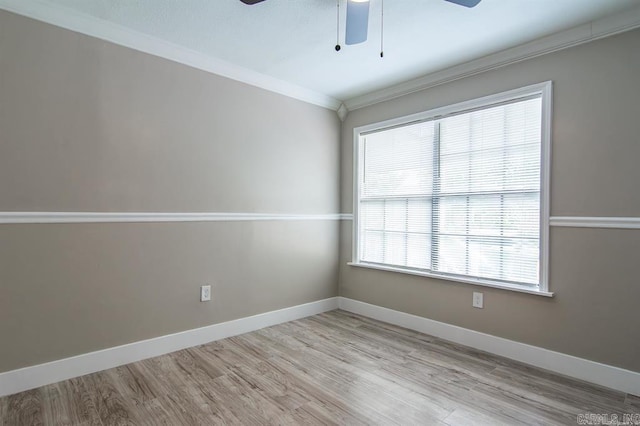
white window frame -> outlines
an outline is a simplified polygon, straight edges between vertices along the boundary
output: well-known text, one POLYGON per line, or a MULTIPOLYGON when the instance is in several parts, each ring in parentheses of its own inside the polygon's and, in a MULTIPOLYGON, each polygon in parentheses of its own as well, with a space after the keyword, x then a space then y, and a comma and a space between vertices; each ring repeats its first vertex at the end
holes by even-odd
POLYGON ((353 135, 353 226, 352 261, 348 265, 367 268, 429 277, 452 281, 497 288, 551 297, 553 293, 549 291, 549 237, 550 191, 551 141, 552 117, 552 82, 548 81, 516 89, 414 114, 354 128, 353 135), (389 128, 442 117, 451 114, 484 107, 532 95, 540 95, 542 108, 541 139, 540 202, 540 213, 539 272, 540 282, 537 288, 472 277, 451 276, 433 271, 418 270, 401 267, 360 262, 359 250, 360 246, 359 234, 360 226, 361 175, 362 153, 360 149, 362 134, 389 128))

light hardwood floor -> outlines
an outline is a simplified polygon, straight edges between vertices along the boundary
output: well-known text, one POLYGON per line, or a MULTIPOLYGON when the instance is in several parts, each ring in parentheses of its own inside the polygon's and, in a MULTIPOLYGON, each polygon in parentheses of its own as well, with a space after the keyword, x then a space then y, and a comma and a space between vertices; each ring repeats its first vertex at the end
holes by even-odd
POLYGON ((148 425, 273 424, 289 425, 308 424, 418 424, 425 425, 510 424, 575 424, 580 413, 609 414, 640 413, 640 398, 566 378, 422 334, 341 311, 334 311, 55 384, 0 399, 0 425, 148 425))

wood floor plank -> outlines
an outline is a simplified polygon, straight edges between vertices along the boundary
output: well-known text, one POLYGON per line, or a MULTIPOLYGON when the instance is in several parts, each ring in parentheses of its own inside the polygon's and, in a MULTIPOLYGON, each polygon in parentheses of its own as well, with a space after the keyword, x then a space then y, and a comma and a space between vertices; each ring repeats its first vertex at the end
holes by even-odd
POLYGON ((143 368, 146 372, 146 376, 149 380, 149 386, 153 389, 155 394, 159 397, 168 395, 176 392, 176 389, 181 389, 188 386, 188 377, 180 373, 179 370, 170 354, 141 361, 143 368))
POLYGON ((282 411, 291 411, 309 402, 311 398, 306 394, 303 388, 291 381, 288 375, 284 375, 279 371, 272 368, 268 363, 264 363, 256 369, 249 367, 237 367, 235 373, 244 380, 251 383, 255 390, 265 397, 270 398, 282 411))
POLYGON ((219 377, 207 383, 201 383, 188 389, 189 394, 193 397, 194 401, 203 401, 202 406, 206 407, 211 416, 219 419, 217 423, 225 422, 235 424, 249 424, 272 423, 273 419, 280 418, 286 415, 288 411, 285 407, 280 407, 274 399, 260 391, 252 382, 240 377, 233 373, 230 373, 219 377))
POLYGON ((308 349, 303 353, 318 353, 333 358, 334 362, 341 364, 346 363, 352 365, 356 365, 368 368, 372 370, 378 369, 386 362, 393 362, 393 360, 401 360, 401 357, 395 357, 391 354, 384 358, 372 348, 365 348, 354 340, 346 344, 338 339, 327 337, 316 337, 304 332, 304 327, 292 327, 283 329, 283 332, 297 334, 299 339, 309 343, 308 349))
POLYGON ((499 364, 490 359, 481 359, 469 354, 458 351, 452 348, 443 346, 438 342, 430 342, 424 344, 422 348, 417 349, 407 355, 407 359, 420 363, 427 363, 436 366, 454 371, 464 371, 470 374, 481 374, 493 371, 499 364))
POLYGON ((329 402, 316 401, 312 401, 296 410, 296 415, 304 422, 332 425, 365 425, 369 424, 363 419, 355 417, 345 408, 329 402))
POLYGON ((407 351, 386 351, 377 344, 362 337, 356 336, 343 331, 334 330, 330 330, 325 326, 306 326, 302 324, 292 323, 286 325, 281 329, 285 332, 295 334, 311 348, 322 352, 325 348, 332 347, 331 353, 338 359, 356 362, 360 365, 366 365, 370 368, 379 368, 383 363, 388 362, 392 363, 402 360, 407 351), (322 331, 328 331, 329 333, 322 334, 322 331))
POLYGON ((211 418, 196 404, 182 392, 174 392, 176 393, 163 396, 158 398, 158 402, 162 407, 164 411, 168 415, 167 424, 174 425, 203 425, 212 424, 211 418))
POLYGON ((576 408, 584 412, 591 410, 594 412, 603 413, 630 409, 624 403, 626 395, 619 392, 563 377, 547 372, 525 367, 518 368, 500 367, 490 373, 494 376, 500 378, 500 383, 510 384, 521 389, 527 389, 537 393, 545 395, 554 400, 576 408))
POLYGON ((148 371, 146 371, 141 363, 135 363, 114 368, 104 372, 109 376, 109 380, 113 383, 118 392, 136 406, 139 406, 147 402, 155 400, 159 396, 158 391, 154 389, 149 377, 148 371))
POLYGON ((640 396, 637 396, 629 394, 627 396, 626 394, 625 404, 638 409, 640 410, 640 396))
POLYGON ((45 425, 101 426, 106 425, 202 425, 219 424, 240 425, 423 424, 448 426, 467 425, 575 424, 578 413, 640 414, 640 398, 572 379, 396 326, 342 311, 333 311, 70 380, 0 399, 0 426, 45 425))
POLYGON ((443 420, 444 424, 451 426, 467 425, 482 426, 522 426, 529 425, 524 420, 516 419, 510 416, 506 416, 499 413, 476 409, 472 407, 460 407, 452 412, 448 417, 443 420))
POLYGON ((225 374, 225 370, 214 365, 206 362, 203 354, 196 348, 192 348, 176 352, 170 355, 176 365, 184 374, 200 376, 204 380, 208 379, 212 380, 225 374))
POLYGON ((88 392, 87 398, 91 398, 99 417, 103 424, 123 426, 135 425, 139 423, 132 406, 130 406, 109 379, 109 375, 105 372, 100 372, 81 377, 88 392))
POLYGON ((539 377, 529 377, 525 375, 518 375, 505 377, 503 373, 504 367, 499 367, 485 380, 473 390, 480 391, 488 387, 498 392, 530 402, 528 408, 539 404, 545 407, 547 412, 553 413, 554 417, 565 418, 567 422, 575 422, 578 414, 589 412, 610 413, 628 413, 634 411, 616 398, 595 397, 576 386, 571 393, 565 389, 559 388, 560 382, 553 383, 539 377))
MULTIPOLYGON (((403 412, 408 421, 415 415, 415 421, 436 420, 446 417, 451 410, 433 403, 421 395, 394 382, 379 374, 377 368, 372 369, 366 364, 362 364, 347 355, 337 357, 338 366, 354 373, 360 386, 368 385, 371 389, 368 394, 373 398, 377 393, 379 398, 386 402, 379 407, 384 407, 383 412, 390 416, 393 412, 403 412)), ((343 352, 343 346, 335 342, 325 342, 325 344, 314 347, 315 351, 306 353, 315 357, 313 361, 315 365, 325 362, 329 365, 335 365, 335 354, 343 352)), ((397 359, 394 364, 398 365, 403 359, 397 359)))
POLYGON ((4 426, 8 425, 5 420, 7 417, 7 406, 8 398, 4 397, 6 398, 0 398, 0 426, 4 426))
POLYGON ((241 350, 229 339, 197 347, 199 355, 209 363, 224 371, 226 373, 233 372, 235 367, 245 365, 250 366, 259 364, 260 361, 254 356, 248 354, 241 350))
MULTIPOLYGON (((353 410, 368 414, 371 421, 387 424, 394 423, 393 419, 397 412, 402 412, 409 423, 418 421, 422 423, 427 419, 433 419, 438 416, 445 417, 449 411, 434 412, 431 405, 425 401, 412 405, 406 402, 407 399, 415 399, 409 394, 394 394, 389 391, 389 384, 377 379, 375 375, 359 374, 355 372, 348 372, 344 368, 333 365, 321 357, 307 354, 312 360, 314 368, 311 372, 307 371, 302 373, 318 384, 320 389, 327 393, 332 392, 341 398, 342 402, 347 404, 346 411, 353 410), (346 376, 350 376, 349 380, 342 380, 346 376)), ((273 363, 286 360, 274 359, 273 363)))
POLYGON ((102 424, 92 398, 90 398, 84 382, 81 378, 75 378, 59 383, 58 385, 67 408, 68 415, 72 424, 86 424, 92 426, 101 426, 102 424))
MULTIPOLYGON (((381 420, 377 413, 366 410, 359 411, 350 406, 347 396, 340 393, 338 389, 325 385, 326 380, 319 380, 319 376, 314 368, 308 368, 295 362, 295 360, 287 357, 271 357, 268 362, 270 369, 277 371, 281 375, 285 375, 289 377, 290 382, 294 383, 297 388, 304 390, 304 395, 312 402, 316 402, 321 401, 326 410, 333 413, 340 418, 349 418, 348 424, 355 424, 374 423, 374 419, 381 420)), ((259 339, 263 336, 253 335, 252 338, 259 339)), ((347 382, 342 385, 348 385, 347 382)))
POLYGON ((256 424, 256 417, 255 413, 248 413, 238 402, 238 398, 232 393, 220 382, 220 377, 208 383, 206 386, 197 385, 185 389, 186 396, 197 404, 212 424, 226 424, 241 425, 244 423, 256 424), (251 418, 253 421, 242 421, 247 418, 251 418))
POLYGON ((158 399, 142 400, 137 406, 137 411, 138 419, 140 422, 140 426, 171 426, 175 424, 172 416, 158 399))
POLYGON ((41 395, 42 389, 36 389, 9 396, 7 399, 7 403, 5 422, 9 425, 23 425, 36 426, 44 424, 42 401, 41 395))
MULTIPOLYGON (((275 402, 270 395, 266 395, 256 384, 252 377, 248 376, 242 376, 235 373, 231 373, 218 379, 223 389, 231 393, 236 401, 242 406, 243 413, 254 413, 256 419, 265 419, 270 422, 274 419, 281 417, 289 410, 275 402)), ((239 412, 235 415, 242 419, 239 412)))
POLYGON ((45 424, 53 424, 61 426, 68 426, 73 424, 68 409, 68 405, 62 392, 60 384, 56 383, 42 388, 43 402, 43 415, 45 424))
POLYGON ((327 328, 335 328, 336 332, 341 332, 338 335, 340 339, 345 340, 358 341, 368 346, 371 350, 401 357, 415 349, 412 347, 408 347, 405 342, 394 340, 389 340, 385 342, 385 339, 377 335, 359 327, 354 328, 344 327, 338 324, 331 326, 329 322, 323 319, 317 319, 313 317, 309 319, 315 327, 321 326, 327 328))
POLYGON ((387 367, 380 370, 376 373, 387 380, 401 387, 412 391, 422 396, 432 403, 451 411, 458 407, 457 400, 465 398, 468 390, 463 387, 453 386, 448 382, 446 377, 430 372, 426 372, 422 370, 413 371, 409 369, 404 365, 397 365, 399 366, 387 367))
POLYGON ((560 410, 553 400, 550 399, 542 400, 536 397, 534 393, 513 392, 497 387, 484 384, 479 384, 471 394, 472 398, 464 401, 464 407, 472 407, 489 411, 495 410, 501 413, 505 413, 519 420, 524 420, 529 424, 564 425, 572 423, 576 421, 576 415, 570 411, 560 410))
POLYGON ((423 344, 434 341, 435 337, 417 333, 409 333, 408 330, 378 322, 370 322, 360 321, 360 325, 355 325, 358 318, 351 316, 349 323, 345 323, 329 316, 310 317, 308 321, 316 321, 325 324, 329 329, 333 330, 340 329, 349 334, 356 332, 356 334, 364 337, 372 342, 377 342, 387 347, 398 345, 398 349, 402 351, 413 350, 422 348, 423 344))
POLYGON ((329 418, 325 418, 323 421, 302 410, 302 407, 301 407, 287 414, 286 417, 281 418, 279 425, 284 426, 300 426, 298 425, 309 426, 336 425, 335 421, 329 418))

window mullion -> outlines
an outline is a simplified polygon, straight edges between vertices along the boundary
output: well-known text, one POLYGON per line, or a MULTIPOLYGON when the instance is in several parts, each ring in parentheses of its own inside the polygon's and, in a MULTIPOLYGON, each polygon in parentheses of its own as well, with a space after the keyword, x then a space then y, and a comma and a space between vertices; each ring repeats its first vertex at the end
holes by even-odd
POLYGON ((409 257, 409 201, 408 197, 405 201, 405 206, 404 229, 404 265, 407 266, 409 257))
POLYGON ((504 251, 505 245, 504 233, 505 223, 505 208, 504 204, 505 202, 504 197, 506 174, 507 148, 506 149, 507 141, 507 126, 508 118, 506 109, 503 110, 502 147, 503 147, 502 154, 502 194, 500 194, 500 236, 504 238, 500 241, 499 262, 499 277, 504 280, 505 276, 505 255, 504 251))
POLYGON ((387 207, 387 200, 385 199, 382 204, 382 258, 384 263, 388 263, 387 256, 387 219, 386 215, 387 207))
MULTIPOLYGON (((468 127, 470 130, 468 134, 468 143, 469 151, 468 149, 467 178, 468 176, 467 185, 467 192, 472 193, 473 189, 472 187, 473 183, 471 178, 473 175, 473 161, 474 129, 473 117, 469 114, 468 119, 468 127)), ((465 274, 469 276, 470 270, 470 246, 471 242, 470 231, 470 196, 467 194, 465 202, 465 248, 465 274)))
POLYGON ((439 226, 439 209, 440 179, 440 129, 441 131, 440 121, 435 121, 434 126, 432 176, 432 194, 433 194, 431 206, 431 270, 436 271, 438 270, 439 246, 439 240, 438 236, 439 226))

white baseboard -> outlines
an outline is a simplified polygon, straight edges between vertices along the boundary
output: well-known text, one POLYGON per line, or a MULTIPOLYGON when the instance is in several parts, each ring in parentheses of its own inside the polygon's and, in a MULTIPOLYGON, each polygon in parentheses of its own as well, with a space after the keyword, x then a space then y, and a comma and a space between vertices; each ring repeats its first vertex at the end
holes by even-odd
POLYGON ((340 309, 388 323, 396 325, 501 356, 571 377, 634 395, 640 395, 640 373, 596 362, 487 334, 414 315, 343 297, 339 297, 339 304, 340 309))
POLYGON ((12 371, 0 373, 0 397, 9 395, 50 384, 210 342, 234 336, 278 324, 333 310, 338 308, 392 324, 400 326, 515 360, 571 377, 583 380, 634 395, 640 395, 640 373, 635 372, 479 332, 343 297, 335 297, 217 324, 120 346, 12 371))
POLYGON ((326 299, 217 324, 102 350, 12 371, 0 373, 0 397, 13 394, 57 382, 180 350, 256 330, 270 326, 333 310, 338 308, 338 297, 326 299))

